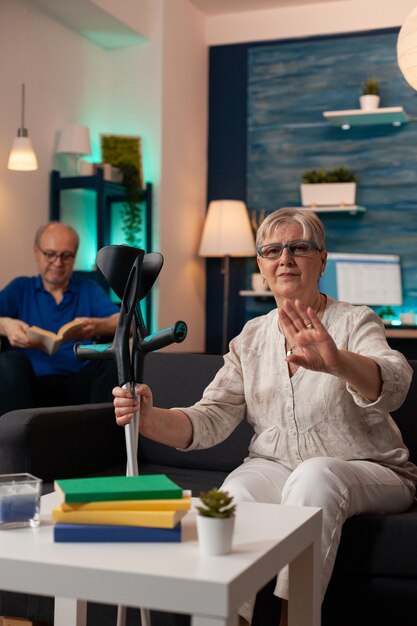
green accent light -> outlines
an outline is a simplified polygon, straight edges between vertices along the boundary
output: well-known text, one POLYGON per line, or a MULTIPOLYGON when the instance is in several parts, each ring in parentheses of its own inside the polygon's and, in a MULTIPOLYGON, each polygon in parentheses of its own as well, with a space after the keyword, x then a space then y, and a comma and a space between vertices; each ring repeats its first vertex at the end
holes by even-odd
POLYGON ((70 224, 78 232, 80 239, 80 243, 75 262, 74 270, 91 271, 95 268, 97 242, 96 233, 96 199, 95 192, 82 189, 76 190, 68 190, 62 191, 61 198, 61 214, 60 221, 66 224, 70 224))
POLYGON ((178 338, 182 340, 186 337, 187 333, 187 327, 185 323, 183 322, 181 322, 177 325, 176 330, 176 334, 178 338))
POLYGON ((112 344, 87 344, 79 346, 79 350, 87 349, 92 350, 96 352, 104 352, 110 348, 112 344))
POLYGON ((167 327, 167 328, 162 329, 151 334, 152 335, 147 335, 144 339, 145 342, 148 341, 152 340, 155 337, 169 330, 171 330, 171 327, 167 327))

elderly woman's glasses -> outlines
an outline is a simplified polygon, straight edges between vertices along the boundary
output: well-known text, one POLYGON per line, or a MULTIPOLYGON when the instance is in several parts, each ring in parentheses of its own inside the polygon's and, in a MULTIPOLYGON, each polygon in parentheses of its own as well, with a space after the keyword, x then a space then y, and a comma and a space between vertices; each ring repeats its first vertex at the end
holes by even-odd
POLYGON ((64 263, 69 263, 75 258, 75 254, 71 252, 67 251, 60 253, 50 250, 43 250, 40 248, 38 248, 45 258, 47 262, 52 263, 58 258, 64 263))
POLYGON ((285 244, 273 243, 264 245, 257 247, 257 254, 263 258, 272 260, 280 258, 283 251, 286 248, 289 254, 295 256, 306 256, 314 249, 319 251, 323 251, 315 242, 304 240, 297 240, 285 244))

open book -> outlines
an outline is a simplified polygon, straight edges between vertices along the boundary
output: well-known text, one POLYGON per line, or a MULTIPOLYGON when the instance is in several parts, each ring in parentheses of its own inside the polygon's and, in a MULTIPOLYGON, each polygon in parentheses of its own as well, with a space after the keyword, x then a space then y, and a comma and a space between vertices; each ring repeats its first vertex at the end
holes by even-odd
POLYGON ((48 354, 51 355, 55 353, 59 348, 62 342, 66 340, 66 336, 70 331, 83 325, 84 322, 79 320, 72 320, 64 325, 55 333, 41 328, 37 326, 31 326, 28 330, 28 335, 33 339, 40 343, 40 348, 48 354))

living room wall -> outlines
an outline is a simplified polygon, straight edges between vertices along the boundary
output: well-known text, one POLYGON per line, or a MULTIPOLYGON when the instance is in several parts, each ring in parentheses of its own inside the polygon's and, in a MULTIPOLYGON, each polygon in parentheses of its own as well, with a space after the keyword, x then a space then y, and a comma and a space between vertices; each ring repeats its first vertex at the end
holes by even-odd
MULTIPOLYGON (((26 65, 26 124, 38 157, 39 169, 34 172, 14 172, 7 170, 8 153, 20 121, 20 85, 22 81, 22 19, 24 0, 1 0, 0 5, 0 70, 2 93, 0 130, 0 289, 16 275, 29 275, 36 272, 32 250, 33 236, 38 225, 48 220, 50 170, 61 167, 55 155, 58 133, 67 124, 77 122, 88 126, 94 146, 94 161, 99 159, 99 133, 140 135, 143 141, 145 178, 154 184, 154 247, 165 255, 165 265, 155 288, 158 316, 154 328, 166 327, 178 319, 185 319, 190 327, 186 342, 172 346, 172 350, 204 350, 205 277, 203 260, 197 256, 198 242, 204 218, 206 185, 207 51, 204 16, 186 0, 150 0, 96 1, 110 14, 106 24, 113 22, 117 33, 123 16, 132 28, 141 27, 144 5, 149 6, 150 14, 146 24, 149 39, 138 44, 107 50, 91 42, 82 32, 84 10, 74 10, 74 20, 79 19, 79 29, 71 28, 42 9, 43 4, 71 13, 70 1, 36 2, 27 0, 26 65)), ((91 0, 77 0, 73 5, 93 11, 91 0)), ((93 238, 87 227, 82 234, 82 245, 93 238)))

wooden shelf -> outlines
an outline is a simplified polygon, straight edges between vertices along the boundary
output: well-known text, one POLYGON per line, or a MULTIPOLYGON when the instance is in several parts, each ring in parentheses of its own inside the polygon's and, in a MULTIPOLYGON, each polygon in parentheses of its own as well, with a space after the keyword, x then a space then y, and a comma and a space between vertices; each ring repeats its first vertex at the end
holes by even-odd
POLYGON ((333 125, 338 126, 347 130, 351 127, 356 126, 381 125, 387 125, 400 126, 408 122, 409 118, 402 107, 391 107, 387 108, 380 108, 372 110, 364 110, 360 109, 354 110, 326 111, 322 115, 333 125))
POLYGON ((358 213, 362 213, 366 211, 366 208, 361 206, 355 205, 325 206, 314 205, 310 206, 290 207, 284 207, 286 208, 293 208, 306 210, 310 210, 316 213, 322 212, 337 213, 348 213, 354 215, 358 213))
POLYGON ((266 298, 273 297, 272 291, 268 290, 261 291, 247 290, 240 290, 238 295, 245 297, 259 297, 263 298, 268 297, 266 298))

